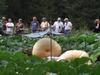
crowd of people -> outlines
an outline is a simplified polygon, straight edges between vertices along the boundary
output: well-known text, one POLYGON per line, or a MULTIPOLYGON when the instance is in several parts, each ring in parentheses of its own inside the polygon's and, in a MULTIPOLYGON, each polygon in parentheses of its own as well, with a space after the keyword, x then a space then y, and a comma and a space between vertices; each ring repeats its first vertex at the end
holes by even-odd
POLYGON ((18 22, 16 24, 12 21, 11 17, 10 19, 9 17, 7 21, 6 17, 2 17, 1 21, 0 22, 0 34, 3 35, 9 35, 18 34, 22 33, 22 32, 24 28, 22 27, 24 27, 24 23, 23 23, 22 19, 18 19, 18 22))
POLYGON ((33 17, 33 21, 31 22, 32 28, 33 33, 34 32, 39 30, 42 31, 43 31, 51 27, 54 31, 58 33, 62 33, 66 34, 72 30, 72 24, 69 20, 68 18, 65 18, 63 22, 62 21, 60 17, 57 18, 57 22, 56 20, 53 24, 49 23, 49 22, 44 16, 42 19, 41 23, 39 25, 39 22, 38 22, 36 17, 33 17))
MULTIPOLYGON (((57 19, 57 21, 56 21, 52 24, 48 21, 46 17, 43 17, 40 23, 37 18, 37 17, 34 16, 33 19, 30 24, 32 33, 35 33, 37 31, 44 31, 51 27, 51 29, 57 33, 62 33, 67 34, 71 32, 72 28, 72 23, 68 20, 70 19, 66 18, 63 20, 59 17, 57 19)), ((13 22, 11 18, 6 19, 6 17, 2 17, 1 21, 0 22, 0 34, 3 35, 7 35, 20 34, 24 33, 25 25, 22 19, 18 19, 18 22, 16 23, 13 22)))

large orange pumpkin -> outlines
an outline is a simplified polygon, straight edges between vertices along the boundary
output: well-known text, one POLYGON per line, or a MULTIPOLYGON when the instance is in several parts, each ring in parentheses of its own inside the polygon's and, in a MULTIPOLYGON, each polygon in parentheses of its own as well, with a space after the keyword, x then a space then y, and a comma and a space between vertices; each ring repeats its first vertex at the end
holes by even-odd
POLYGON ((59 56, 61 53, 61 48, 59 44, 54 40, 50 38, 43 38, 39 40, 38 40, 33 47, 32 54, 33 55, 35 55, 39 57, 47 57, 52 55, 53 56, 59 56))

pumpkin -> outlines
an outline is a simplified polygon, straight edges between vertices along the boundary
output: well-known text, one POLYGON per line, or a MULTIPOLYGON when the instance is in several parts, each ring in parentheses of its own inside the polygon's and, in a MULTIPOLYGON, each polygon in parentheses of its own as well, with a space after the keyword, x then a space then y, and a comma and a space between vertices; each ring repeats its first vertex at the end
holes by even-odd
POLYGON ((33 47, 32 54, 33 55, 40 57, 47 57, 52 55, 53 56, 59 56, 61 53, 61 48, 59 44, 54 40, 50 38, 43 38, 39 40, 38 40, 33 47))
POLYGON ((70 61, 76 59, 76 58, 89 57, 89 54, 87 52, 80 50, 70 50, 65 52, 60 56, 59 57, 58 61, 61 60, 65 60, 70 61))

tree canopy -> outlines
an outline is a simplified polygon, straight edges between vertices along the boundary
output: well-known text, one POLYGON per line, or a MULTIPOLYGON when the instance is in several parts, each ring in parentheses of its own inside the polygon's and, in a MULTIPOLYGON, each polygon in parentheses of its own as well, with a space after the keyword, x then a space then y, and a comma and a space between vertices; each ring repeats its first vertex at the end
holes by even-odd
POLYGON ((100 0, 0 0, 0 15, 3 16, 1 15, 6 15, 7 17, 16 18, 14 19, 20 18, 24 18, 25 20, 29 20, 33 17, 31 16, 37 16, 39 19, 45 16, 46 17, 51 20, 55 20, 58 17, 66 18, 65 17, 71 18, 69 19, 74 22, 77 27, 79 26, 80 22, 84 24, 88 24, 86 25, 91 26, 91 23, 92 25, 94 19, 97 18, 99 18, 100 17, 99 12, 100 14, 100 0))

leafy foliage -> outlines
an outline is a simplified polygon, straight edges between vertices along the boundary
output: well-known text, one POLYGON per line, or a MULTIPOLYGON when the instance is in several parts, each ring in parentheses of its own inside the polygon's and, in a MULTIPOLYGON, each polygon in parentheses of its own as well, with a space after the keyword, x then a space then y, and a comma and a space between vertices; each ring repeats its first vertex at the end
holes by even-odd
POLYGON ((0 0, 0 17, 2 14, 3 16, 6 9, 7 5, 6 7, 5 0, 0 0))
POLYGON ((41 59, 35 56, 28 56, 28 55, 23 53, 22 50, 28 49, 33 47, 34 43, 39 39, 34 39, 28 38, 21 36, 11 36, 5 37, 7 36, 1 36, 0 39, 0 75, 9 75, 7 74, 14 75, 46 75, 48 73, 54 73, 58 75, 91 75, 99 75, 100 73, 100 64, 95 62, 97 56, 100 55, 100 46, 99 48, 100 42, 100 36, 99 34, 89 33, 71 33, 70 35, 66 36, 62 36, 58 37, 58 36, 53 37, 53 39, 54 39, 61 45, 63 52, 67 50, 74 49, 79 49, 86 50, 90 55, 90 59, 88 58, 76 59, 70 62, 66 61, 58 61, 60 62, 53 61, 49 61, 46 59, 41 59), (91 59, 94 62, 90 65, 87 64, 87 61, 91 59))
POLYGON ((61 17, 63 18, 68 17, 70 18, 72 22, 76 29, 82 28, 84 27, 88 27, 92 28, 93 26, 93 22, 94 22, 93 20, 97 18, 100 18, 99 14, 100 12, 100 4, 99 6, 100 1, 98 0, 87 0, 89 1, 83 0, 73 0, 75 1, 71 0, 24 0, 26 1, 22 0, 1 0, 0 3, 0 13, 2 12, 1 16, 2 15, 6 15, 8 17, 14 18, 14 19, 18 18, 22 18, 29 21, 32 19, 32 16, 37 16, 41 21, 41 17, 45 17, 44 16, 51 20, 56 20, 56 18, 60 16, 61 17))
POLYGON ((60 62, 52 61, 48 61, 45 59, 41 59, 34 56, 33 57, 29 57, 26 55, 20 52, 19 52, 12 54, 6 52, 0 51, 0 55, 1 53, 0 57, 3 57, 1 58, 0 59, 0 74, 3 75, 13 74, 14 75, 34 75, 32 74, 37 75, 46 75, 47 72, 54 73, 56 73, 58 75, 70 75, 68 74, 73 75, 73 74, 76 75, 81 75, 79 74, 84 75, 84 74, 91 75, 99 75, 100 71, 99 73, 100 68, 100 64, 93 64, 89 65, 85 63, 88 61, 88 58, 84 58, 73 60, 72 62, 64 61, 58 61, 60 62))
MULTIPOLYGON (((73 49, 84 50, 88 52, 90 52, 88 53, 92 56, 91 57, 94 61, 96 60, 96 56, 100 54, 100 45, 99 47, 100 43, 100 38, 99 34, 91 33, 85 33, 81 32, 83 33, 71 33, 70 35, 66 36, 62 36, 58 37, 58 36, 53 37, 53 39, 55 39, 61 46, 64 53, 65 51, 73 49)), ((26 51, 30 50, 31 51, 33 46, 38 39, 34 39, 28 38, 21 36, 11 36, 5 37, 7 36, 4 36, 0 37, 0 50, 4 51, 13 52, 21 51, 26 50, 26 51)))

